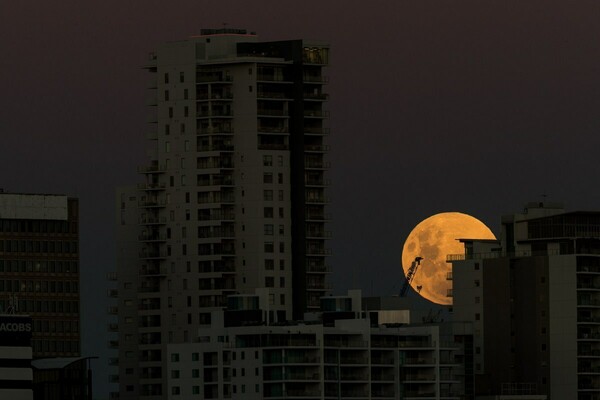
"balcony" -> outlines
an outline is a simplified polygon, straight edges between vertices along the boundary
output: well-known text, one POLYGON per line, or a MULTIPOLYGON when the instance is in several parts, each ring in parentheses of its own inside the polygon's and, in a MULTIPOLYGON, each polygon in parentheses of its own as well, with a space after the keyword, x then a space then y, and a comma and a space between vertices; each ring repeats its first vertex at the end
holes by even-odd
POLYGON ((303 95, 305 100, 313 100, 324 101, 328 100, 329 95, 325 93, 321 93, 305 92, 303 95))
POLYGON ((109 340, 107 343, 108 348, 111 349, 117 349, 119 346, 119 341, 117 340, 109 340))
POLYGON ((311 169, 322 170, 329 169, 330 167, 330 163, 328 162, 321 161, 305 160, 305 169, 311 169))
POLYGON ((331 249, 326 248, 312 247, 308 247, 306 250, 306 255, 309 256, 327 256, 331 255, 331 249))
POLYGON ((229 118, 233 117, 233 110, 229 109, 218 109, 212 108, 214 109, 208 110, 202 109, 197 111, 197 117, 200 118, 229 118))
POLYGON ((267 125, 259 124, 257 128, 258 132, 261 133, 266 133, 285 134, 289 134, 289 128, 286 126, 271 126, 267 125))
POLYGON ((214 91, 210 93, 210 94, 206 92, 198 92, 196 95, 196 99, 200 101, 211 100, 216 100, 214 101, 223 100, 229 100, 233 99, 233 93, 229 91, 214 91))
POLYGON ((331 267, 326 265, 307 265, 306 268, 306 272, 309 273, 321 273, 326 274, 331 273, 331 267))
POLYGON ((329 198, 328 198, 324 196, 319 196, 315 195, 313 196, 306 196, 305 199, 305 203, 308 204, 326 204, 330 202, 329 198))
POLYGON ((225 124, 214 124, 210 126, 203 126, 198 129, 197 132, 198 135, 229 135, 234 133, 234 129, 232 125, 223 123, 225 124))
POLYGON ((321 153, 322 152, 326 152, 330 150, 330 146, 328 145, 308 144, 306 144, 305 147, 305 152, 317 152, 321 153))
POLYGON ((197 146, 197 150, 198 152, 219 151, 223 151, 230 152, 234 151, 234 148, 233 144, 217 143, 210 145, 201 145, 197 146))
POLYGON ((158 163, 154 163, 148 166, 142 166, 138 167, 138 173, 145 174, 151 174, 162 173, 166 171, 166 169, 164 165, 159 165, 158 163))
POLYGON ((165 183, 158 183, 153 182, 149 183, 144 183, 138 184, 138 189, 146 191, 151 191, 164 190, 166 187, 165 183))
POLYGON ((164 251, 156 251, 149 250, 145 251, 141 251, 138 256, 142 259, 163 259, 167 257, 167 253, 164 251))
POLYGON ((118 296, 118 289, 109 289, 108 292, 108 297, 115 298, 119 297, 118 296))
POLYGON ((116 323, 109 323, 107 326, 108 333, 109 332, 114 333, 118 332, 118 324, 116 323))
POLYGON ((331 220, 331 214, 326 213, 322 212, 307 212, 305 216, 307 222, 308 221, 327 221, 331 220))
POLYGON ((117 315, 118 313, 118 307, 116 306, 109 306, 107 310, 107 313, 110 315, 117 315))
POLYGON ((138 239, 142 242, 162 242, 166 241, 166 235, 157 233, 153 233, 145 232, 138 236, 138 239))
POLYGON ((257 98, 260 99, 281 100, 293 100, 293 97, 284 92, 266 91, 258 89, 257 98))
POLYGON ((304 75, 303 79, 305 83, 313 83, 324 84, 329 82, 329 78, 327 76, 317 75, 304 75))
MULTIPOLYGON (((325 118, 329 117, 329 111, 323 110, 308 110, 304 109, 304 118, 325 118)), ((305 127, 304 130, 305 133, 324 134, 330 133, 327 128, 315 127, 305 127)))
POLYGON ((326 187, 331 185, 331 180, 327 179, 312 178, 310 179, 306 179, 305 184, 307 186, 326 187))
POLYGON ((332 284, 327 282, 307 282, 306 286, 307 290, 313 290, 322 291, 331 290, 332 288, 332 284))
POLYGON ((166 224, 166 217, 145 216, 140 219, 140 224, 143 225, 153 225, 166 224))
POLYGON ((282 83, 292 83, 292 81, 288 79, 281 74, 276 74, 258 73, 257 76, 257 81, 260 82, 282 83))
POLYGON ((258 117, 284 117, 288 118, 289 116, 287 111, 282 109, 276 109, 258 108, 257 113, 258 117))
POLYGON ((200 84, 203 83, 228 83, 233 81, 232 77, 224 74, 222 71, 217 71, 211 73, 201 72, 196 74, 196 82, 200 84))
POLYGON ((139 275, 142 276, 166 276, 167 274, 167 270, 166 266, 146 266, 140 267, 139 271, 139 275))
POLYGON ((118 366, 119 364, 119 358, 115 357, 112 357, 108 359, 108 365, 111 366, 118 366))
POLYGON ((309 230, 305 233, 307 238, 322 239, 329 239, 333 236, 331 231, 319 230, 309 230))
POLYGON ((147 199, 145 200, 139 200, 138 204, 140 208, 146 208, 163 207, 167 204, 165 199, 147 199))

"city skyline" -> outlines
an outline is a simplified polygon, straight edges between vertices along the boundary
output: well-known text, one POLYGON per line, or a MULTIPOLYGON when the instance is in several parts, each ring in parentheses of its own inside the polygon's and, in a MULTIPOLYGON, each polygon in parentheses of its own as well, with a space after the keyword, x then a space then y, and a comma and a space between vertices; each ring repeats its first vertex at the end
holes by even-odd
POLYGON ((94 321, 105 317, 105 289, 98 284, 114 266, 113 207, 114 188, 120 184, 139 181, 135 170, 147 160, 143 151, 145 120, 143 101, 144 73, 140 69, 146 54, 159 43, 199 33, 201 27, 218 27, 223 22, 257 32, 260 40, 311 38, 327 40, 332 46, 330 105, 332 130, 331 151, 334 212, 332 256, 334 292, 357 286, 369 293, 391 294, 401 283, 400 252, 403 241, 414 226, 425 217, 443 211, 460 211, 476 216, 497 232, 496 216, 514 210, 526 201, 541 199, 543 194, 579 209, 597 209, 600 192, 589 184, 598 175, 593 152, 598 143, 598 80, 598 4, 557 5, 539 2, 482 4, 465 1, 450 6, 418 1, 393 6, 383 2, 368 10, 358 3, 348 3, 343 11, 331 4, 308 2, 295 6, 264 2, 241 4, 234 15, 230 7, 179 2, 179 8, 135 3, 125 6, 107 2, 84 9, 74 3, 1 5, 0 19, 7 33, 1 43, 5 61, 0 68, 5 94, 3 104, 4 170, 13 172, 4 176, 2 185, 7 191, 64 193, 80 197, 82 290, 92 296, 82 304, 83 350, 88 353, 104 352, 104 334, 93 334, 94 321), (273 19, 263 7, 282 17, 273 19))

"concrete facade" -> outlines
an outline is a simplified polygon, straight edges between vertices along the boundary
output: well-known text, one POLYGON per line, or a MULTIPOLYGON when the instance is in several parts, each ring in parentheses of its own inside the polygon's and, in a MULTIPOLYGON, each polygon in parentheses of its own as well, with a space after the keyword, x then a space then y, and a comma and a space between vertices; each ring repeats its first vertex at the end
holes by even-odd
POLYGON ((166 398, 166 351, 167 344, 195 342, 197 329, 211 324, 211 311, 225 307, 228 296, 237 293, 253 293, 256 288, 267 288, 269 301, 269 321, 276 322, 302 318, 304 312, 318 309, 320 297, 328 292, 326 258, 329 254, 326 205, 327 135, 323 68, 328 64, 328 45, 303 41, 259 42, 256 35, 240 30, 204 30, 202 35, 162 45, 150 57, 146 67, 150 76, 146 100, 149 111, 148 153, 151 162, 140 169, 144 183, 118 190, 117 274, 112 276, 119 284, 110 294, 118 298, 118 306, 111 310, 119 319, 108 327, 119 336, 109 344, 120 351, 112 363, 118 365, 119 397, 124 398, 166 398))
POLYGON ((355 398, 360 399, 454 399, 473 398, 465 395, 465 384, 469 379, 464 367, 472 364, 471 344, 463 339, 471 337, 470 324, 422 325, 403 326, 399 323, 375 325, 361 313, 360 297, 357 302, 350 297, 323 298, 323 308, 337 311, 323 311, 322 318, 314 321, 278 326, 226 326, 223 311, 214 312, 213 325, 199 331, 200 343, 168 345, 168 384, 169 398, 176 399, 315 399, 355 398), (344 319, 325 318, 329 312, 344 319))
POLYGON ((454 320, 472 321, 474 325, 476 395, 502 395, 503 388, 521 384, 530 388, 528 395, 544 395, 551 399, 600 399, 600 365, 598 361, 600 342, 598 310, 600 287, 600 212, 566 212, 559 204, 531 203, 526 206, 524 213, 502 217, 502 238, 498 243, 490 242, 465 241, 465 254, 448 257, 453 266, 454 320))

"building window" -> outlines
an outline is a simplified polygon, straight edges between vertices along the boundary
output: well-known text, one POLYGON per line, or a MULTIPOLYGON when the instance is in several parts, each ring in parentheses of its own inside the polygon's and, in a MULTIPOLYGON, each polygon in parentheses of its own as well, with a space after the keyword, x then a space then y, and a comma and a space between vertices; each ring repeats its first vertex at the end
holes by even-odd
POLYGON ((170 152, 170 142, 166 141, 168 142, 165 142, 165 152, 168 153, 170 152))
POLYGON ((280 305, 285 305, 285 296, 284 294, 280 294, 280 305))
POLYGON ((177 353, 172 353, 171 356, 171 362, 179 362, 179 354, 177 353))
POLYGON ((166 90, 164 92, 164 97, 165 101, 169 101, 169 92, 170 91, 166 90))
POLYGON ((180 83, 183 83, 184 81, 184 72, 180 72, 179 76, 180 80, 179 78, 180 83))
POLYGON ((189 115, 189 108, 188 106, 184 106, 184 117, 188 117, 189 115))
POLYGON ((280 270, 282 270, 282 272, 285 268, 285 260, 280 260, 279 263, 280 270))
POLYGON ((273 199, 273 191, 271 190, 264 190, 264 200, 267 201, 272 201, 273 199))
POLYGON ((279 218, 284 218, 284 211, 283 207, 279 207, 279 218))
POLYGON ((273 288, 274 286, 274 277, 265 277, 265 287, 269 288, 273 288))
POLYGON ((283 184, 283 175, 282 173, 278 173, 278 184, 283 184))
POLYGON ((475 315, 475 320, 478 321, 480 320, 480 315, 481 314, 477 313, 475 315))
POLYGON ((273 182, 273 174, 271 173, 264 173, 263 176, 263 183, 268 184, 274 183, 273 182))
POLYGON ((264 245, 264 252, 269 253, 273 253, 274 251, 274 243, 272 242, 265 242, 264 245))
POLYGON ((169 124, 165 124, 164 129, 165 135, 170 135, 170 126, 169 124))
POLYGON ((272 156, 270 155, 263 155, 263 166, 272 166, 273 162, 272 161, 272 156))
POLYGON ((264 210, 264 218, 273 218, 273 208, 271 207, 265 207, 264 210))
POLYGON ((285 279, 284 277, 280 277, 279 287, 282 288, 286 287, 285 286, 285 279))
POLYGON ((171 378, 176 379, 178 379, 180 376, 180 371, 178 370, 172 370, 171 373, 171 378))
POLYGON ((264 227, 264 234, 267 235, 273 235, 274 233, 274 228, 273 224, 265 224, 264 227))
POLYGON ((186 101, 187 100, 189 96, 188 93, 188 89, 184 89, 183 93, 183 97, 186 101))
POLYGON ((173 107, 169 107, 168 110, 168 112, 169 118, 173 118, 174 113, 173 112, 173 107))
POLYGON ((164 75, 164 83, 167 84, 169 83, 169 75, 170 74, 166 73, 164 75))
POLYGON ((173 386, 172 389, 172 395, 180 395, 180 387, 178 386, 173 386))
POLYGON ((284 201, 284 192, 283 190, 279 190, 278 193, 278 200, 280 201, 284 201))
POLYGON ((274 260, 272 259, 265 259, 264 262, 265 270, 274 270, 274 260))

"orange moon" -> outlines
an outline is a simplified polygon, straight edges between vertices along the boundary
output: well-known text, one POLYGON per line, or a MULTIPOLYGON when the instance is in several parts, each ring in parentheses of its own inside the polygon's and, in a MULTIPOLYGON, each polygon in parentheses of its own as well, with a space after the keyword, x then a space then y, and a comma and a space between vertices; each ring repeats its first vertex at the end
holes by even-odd
POLYGON ((404 244, 402 254, 402 264, 405 277, 415 257, 422 257, 421 262, 411 283, 413 290, 434 303, 447 305, 452 304, 452 298, 447 296, 447 292, 452 286, 452 282, 447 279, 447 273, 451 271, 451 265, 446 262, 446 255, 451 254, 464 254, 464 245, 456 239, 496 239, 495 235, 484 223, 469 215, 457 212, 444 212, 429 217, 418 224, 410 233, 404 244), (421 288, 420 292, 416 289, 419 285, 421 288))

